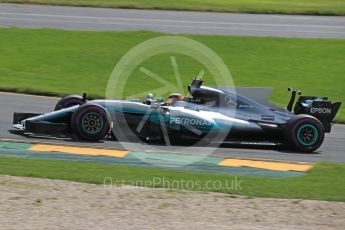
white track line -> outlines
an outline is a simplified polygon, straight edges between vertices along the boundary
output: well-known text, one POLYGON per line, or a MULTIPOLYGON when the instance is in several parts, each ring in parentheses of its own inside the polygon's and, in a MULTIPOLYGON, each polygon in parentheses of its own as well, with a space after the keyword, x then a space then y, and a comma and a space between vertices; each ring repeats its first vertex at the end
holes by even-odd
POLYGON ((61 99, 61 97, 47 96, 37 95, 27 94, 21 93, 5 92, 1 92, 1 88, 0 91, 0 95, 2 94, 11 95, 18 96, 33 97, 39 98, 52 99, 61 99))

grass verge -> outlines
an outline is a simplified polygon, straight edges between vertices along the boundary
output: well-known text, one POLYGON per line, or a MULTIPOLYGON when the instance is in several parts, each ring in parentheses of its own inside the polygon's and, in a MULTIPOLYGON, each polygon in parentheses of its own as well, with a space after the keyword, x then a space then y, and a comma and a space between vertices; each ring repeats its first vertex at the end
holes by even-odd
POLYGON ((113 182, 119 182, 119 184, 142 185, 148 187, 191 190, 207 192, 217 192, 257 197, 311 199, 337 201, 345 201, 345 164, 322 163, 318 164, 310 171, 305 176, 292 178, 276 179, 252 177, 236 177, 223 175, 178 171, 162 169, 141 168, 124 166, 118 166, 103 164, 73 162, 50 160, 35 160, 15 158, 0 157, 0 174, 65 180, 88 183, 103 184, 105 178, 111 178, 113 182), (237 180, 239 184, 236 189, 231 189, 231 182, 237 180))
POLYGON ((230 12, 258 13, 273 14, 297 14, 320 15, 345 15, 345 4, 343 0, 272 0, 268 1, 256 0, 214 0, 210 1, 202 0, 177 0, 173 1, 153 0, 96 0, 72 0, 74 1, 66 0, 0 0, 0 2, 22 3, 41 4, 58 5, 81 6, 105 7, 124 8, 149 9, 178 10, 203 11, 230 12))
MULTIPOLYGON (((81 94, 86 91, 91 97, 100 98, 105 96, 107 81, 115 65, 126 52, 139 43, 148 39, 164 35, 159 33, 147 32, 93 32, 33 29, 1 28, 0 35, 0 51, 2 55, 0 61, 0 89, 7 91, 51 95, 81 94)), ((345 88, 344 79, 345 67, 343 60, 345 53, 345 40, 333 39, 298 39, 258 37, 214 36, 187 35, 186 36, 204 44, 216 52, 230 69, 234 82, 238 86, 253 87, 269 87, 274 88, 270 100, 285 107, 289 99, 287 87, 292 87, 302 89, 304 95, 328 96, 333 101, 345 101, 344 93, 345 88)), ((137 69, 142 66, 159 75, 166 80, 172 83, 176 81, 170 58, 171 55, 175 55, 184 86, 189 84, 191 78, 197 75, 202 67, 192 59, 174 54, 156 56, 146 61, 133 72, 127 81, 123 98, 162 87, 159 83, 148 77, 137 69)), ((335 120, 345 122, 345 111, 342 106, 335 120)), ((206 71, 204 78, 207 84, 212 84, 212 76, 206 71)))

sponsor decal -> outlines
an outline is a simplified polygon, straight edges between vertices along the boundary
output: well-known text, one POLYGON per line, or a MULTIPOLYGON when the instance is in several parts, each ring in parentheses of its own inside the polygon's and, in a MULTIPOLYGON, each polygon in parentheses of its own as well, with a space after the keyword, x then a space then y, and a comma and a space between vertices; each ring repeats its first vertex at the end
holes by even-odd
POLYGON ((331 108, 311 108, 311 113, 314 114, 331 114, 331 108))
POLYGON ((261 115, 261 120, 266 121, 274 121, 275 119, 276 118, 272 115, 261 115))
POLYGON ((170 120, 170 124, 183 125, 200 126, 210 126, 211 124, 211 122, 206 120, 200 119, 189 118, 171 117, 170 120))

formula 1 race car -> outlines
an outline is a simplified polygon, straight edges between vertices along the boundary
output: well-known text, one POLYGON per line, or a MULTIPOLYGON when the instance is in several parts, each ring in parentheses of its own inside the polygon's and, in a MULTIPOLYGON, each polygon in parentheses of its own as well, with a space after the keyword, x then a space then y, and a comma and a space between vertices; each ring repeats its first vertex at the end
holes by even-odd
POLYGON ((296 96, 302 94, 298 91, 290 88, 291 98, 286 109, 269 103, 267 99, 270 89, 219 87, 210 87, 202 86, 203 81, 195 78, 187 88, 191 97, 186 98, 179 94, 172 94, 166 102, 153 99, 153 95, 149 94, 143 102, 138 100, 97 100, 87 101, 86 96, 67 96, 61 99, 55 107, 55 111, 46 114, 14 113, 13 122, 13 127, 22 134, 37 134, 70 136, 89 141, 96 141, 106 138, 115 138, 120 141, 132 141, 136 139, 147 141, 161 141, 169 144, 178 141, 205 142, 263 143, 282 144, 297 151, 306 152, 312 152, 319 148, 323 142, 325 132, 330 132, 333 119, 340 107, 341 102, 333 103, 326 98, 311 96, 300 96, 295 104, 296 96))

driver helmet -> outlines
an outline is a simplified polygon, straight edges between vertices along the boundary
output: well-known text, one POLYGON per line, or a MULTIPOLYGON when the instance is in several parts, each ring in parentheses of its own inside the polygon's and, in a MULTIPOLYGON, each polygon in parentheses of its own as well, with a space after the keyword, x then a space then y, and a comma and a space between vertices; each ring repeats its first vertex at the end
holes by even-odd
POLYGON ((171 105, 178 101, 182 101, 184 100, 184 96, 180 95, 182 94, 175 93, 171 93, 173 94, 170 94, 168 98, 166 103, 167 105, 171 105))

